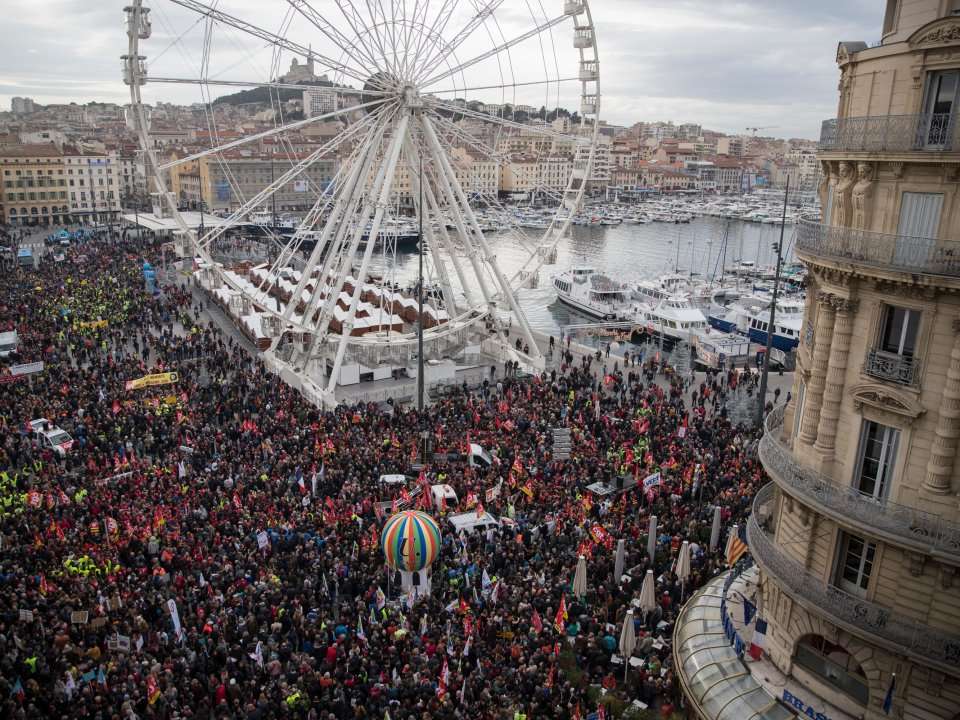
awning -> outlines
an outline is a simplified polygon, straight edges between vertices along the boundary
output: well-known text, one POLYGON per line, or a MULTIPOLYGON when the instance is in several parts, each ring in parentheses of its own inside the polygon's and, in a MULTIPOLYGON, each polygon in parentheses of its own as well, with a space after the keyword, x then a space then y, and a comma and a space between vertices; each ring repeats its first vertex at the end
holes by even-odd
POLYGON ((698 716, 704 720, 791 720, 796 714, 785 707, 754 679, 731 645, 724 631, 721 613, 721 603, 724 585, 729 572, 717 576, 693 596, 684 607, 675 626, 673 647, 677 672, 686 697, 698 716))
MULTIPOLYGON (((123 221, 131 225, 136 225, 153 232, 173 232, 181 229, 179 224, 173 217, 158 217, 152 213, 125 213, 122 217, 123 221)), ((224 219, 210 213, 203 213, 201 219, 201 213, 192 211, 180 211, 179 214, 189 228, 196 229, 201 226, 201 220, 204 228, 218 227, 226 223, 224 219)), ((233 227, 240 227, 245 223, 238 223, 233 227)))

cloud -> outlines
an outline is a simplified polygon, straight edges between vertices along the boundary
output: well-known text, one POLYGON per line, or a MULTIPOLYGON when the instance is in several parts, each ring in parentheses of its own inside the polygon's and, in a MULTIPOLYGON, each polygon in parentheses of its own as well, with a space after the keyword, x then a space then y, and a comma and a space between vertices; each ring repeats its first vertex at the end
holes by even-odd
MULTIPOLYGON (((746 126, 775 126, 772 135, 817 137, 820 120, 835 114, 837 69, 833 60, 838 39, 875 40, 882 17, 876 0, 724 0, 593 0, 592 7, 601 64, 602 117, 616 125, 658 119, 700 123, 712 129, 741 133, 746 126)), ((27 95, 42 103, 96 100, 126 102, 129 94, 121 79, 120 57, 127 49, 123 3, 87 3, 80 0, 6 0, 5 36, 0 55, 0 103, 7 104, 12 95, 27 95)), ((447 79, 445 88, 505 86, 463 93, 472 99, 576 108, 579 103, 579 82, 543 83, 544 78, 568 78, 577 75, 577 53, 572 47, 570 22, 566 21, 537 37, 532 37, 447 79)), ((143 45, 151 76, 198 78, 203 59, 205 19, 167 0, 149 1, 154 33, 143 45)), ((212 32, 209 75, 227 79, 262 81, 288 66, 293 54, 283 50, 277 59, 265 39, 219 24, 212 32)), ((559 14, 560 0, 506 0, 493 17, 444 61, 424 70, 432 76, 498 46, 559 14)), ((344 51, 282 0, 221 0, 216 8, 340 61, 344 51)), ((344 17, 332 0, 312 0, 311 5, 355 43, 380 52, 368 28, 375 23, 367 16, 344 17), (358 42, 350 25, 364 29, 358 42)), ((376 27, 384 45, 407 43, 427 26, 436 31, 443 24, 428 16, 414 29, 376 17, 376 27)), ((143 93, 149 101, 198 102, 204 98, 196 86, 148 84, 143 93)), ((450 40, 488 0, 455 2, 443 36, 450 40)), ((430 3, 431 14, 443 3, 430 3)), ((435 60, 439 46, 430 45, 435 60)))

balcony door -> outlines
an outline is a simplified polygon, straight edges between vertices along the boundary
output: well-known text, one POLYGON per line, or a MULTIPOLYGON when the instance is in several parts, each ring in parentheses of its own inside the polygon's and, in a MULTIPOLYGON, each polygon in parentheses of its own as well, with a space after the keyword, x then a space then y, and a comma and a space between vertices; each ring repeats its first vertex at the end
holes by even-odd
POLYGON ((924 112, 919 130, 921 134, 919 139, 922 148, 930 150, 947 150, 951 149, 960 89, 960 70, 951 70, 930 73, 928 80, 924 112))
POLYGON ((894 254, 894 262, 899 265, 905 265, 913 267, 925 267, 931 259, 939 229, 944 197, 942 193, 926 193, 904 192, 902 196, 898 228, 894 254))
POLYGON ((854 595, 865 597, 868 588, 876 553, 876 544, 860 537, 845 532, 840 535, 840 540, 835 585, 841 589, 854 595))
POLYGON ((899 439, 899 430, 871 421, 865 421, 862 428, 859 450, 859 459, 855 481, 856 487, 860 493, 879 501, 887 498, 891 486, 899 439))

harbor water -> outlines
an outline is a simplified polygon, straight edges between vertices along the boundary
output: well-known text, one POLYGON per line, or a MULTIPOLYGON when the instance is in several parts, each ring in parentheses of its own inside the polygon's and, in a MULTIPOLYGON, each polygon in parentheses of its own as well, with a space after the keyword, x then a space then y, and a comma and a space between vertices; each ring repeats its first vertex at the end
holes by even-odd
MULTIPOLYGON (((559 302, 551 282, 553 275, 579 265, 590 266, 618 282, 631 284, 676 271, 685 274, 694 273, 703 278, 719 278, 723 264, 729 267, 737 261, 750 261, 761 267, 774 266, 776 261, 774 246, 780 235, 780 224, 764 224, 710 217, 696 217, 688 223, 623 224, 611 226, 573 226, 558 245, 556 262, 540 269, 537 288, 522 288, 518 294, 519 302, 533 328, 555 336, 568 325, 592 322, 590 318, 559 302), (725 251, 723 239, 726 232, 727 238, 725 251)), ((504 273, 510 278, 524 264, 533 248, 508 234, 495 233, 485 236, 504 273)), ((411 285, 416 281, 418 258, 414 251, 397 254, 395 262, 381 253, 375 253, 372 270, 401 285, 411 285)), ((784 237, 784 261, 792 260, 793 226, 787 225, 784 237)), ((428 273, 427 282, 435 281, 428 273)))

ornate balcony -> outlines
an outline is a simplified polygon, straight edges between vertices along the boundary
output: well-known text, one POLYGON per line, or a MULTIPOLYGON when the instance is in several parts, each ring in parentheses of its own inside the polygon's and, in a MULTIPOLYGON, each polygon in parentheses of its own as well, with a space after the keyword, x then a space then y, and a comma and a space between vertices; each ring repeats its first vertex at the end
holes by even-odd
POLYGON ((887 500, 879 500, 861 493, 855 487, 837 484, 830 478, 800 464, 779 436, 783 421, 784 407, 780 405, 767 416, 764 435, 759 444, 759 456, 766 471, 784 492, 843 526, 855 529, 864 534, 920 553, 942 558, 954 564, 960 563, 960 524, 951 522, 938 515, 887 500))
POLYGON ((932 627, 882 606, 846 592, 824 581, 780 550, 770 532, 766 529, 770 504, 773 498, 773 484, 768 484, 755 496, 752 514, 747 524, 748 542, 751 554, 763 572, 799 603, 811 612, 848 631, 899 654, 907 654, 924 664, 936 666, 954 675, 960 668, 960 637, 932 627))
POLYGON ((960 278, 960 242, 950 240, 883 234, 845 227, 832 226, 804 220, 797 225, 796 247, 799 252, 826 259, 915 274, 919 273, 960 278))
POLYGON ((821 152, 837 151, 842 152, 948 152, 960 147, 958 142, 956 117, 951 114, 935 114, 925 113, 916 115, 896 115, 841 118, 826 120, 822 124, 819 148, 821 152))
POLYGON ((908 386, 914 386, 918 382, 920 374, 920 364, 918 359, 890 353, 871 348, 868 352, 863 368, 866 374, 876 378, 908 386))

